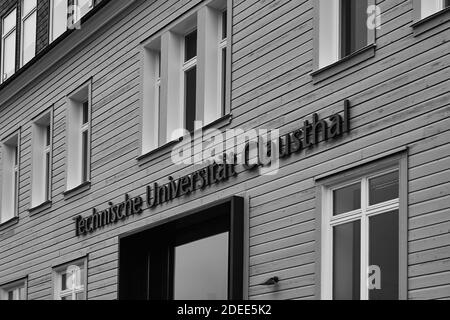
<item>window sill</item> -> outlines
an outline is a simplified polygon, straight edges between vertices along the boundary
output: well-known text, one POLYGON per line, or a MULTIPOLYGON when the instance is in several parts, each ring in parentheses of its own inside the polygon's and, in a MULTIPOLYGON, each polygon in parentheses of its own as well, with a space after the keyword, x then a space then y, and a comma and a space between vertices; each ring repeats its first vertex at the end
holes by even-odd
POLYGON ((19 218, 17 217, 15 217, 5 222, 0 224, 0 231, 3 231, 19 223, 19 218))
MULTIPOLYGON (((139 166, 143 165, 157 158, 167 151, 168 148, 177 144, 181 142, 186 139, 188 135, 180 138, 176 140, 171 141, 157 148, 142 155, 137 158, 138 163, 139 161, 139 166)), ((201 130, 204 131, 213 128, 219 129, 230 124, 232 120, 232 114, 230 113, 202 127, 201 130)), ((192 137, 196 131, 193 131, 188 134, 192 137)))
POLYGON ((412 24, 411 26, 413 29, 414 38, 432 29, 437 27, 450 21, 450 7, 446 7, 445 9, 439 11, 432 15, 418 21, 412 24))
POLYGON ((376 44, 371 44, 353 53, 330 65, 326 66, 314 71, 310 74, 312 78, 313 83, 316 84, 341 72, 356 65, 369 59, 375 56, 376 44))
POLYGON ((45 202, 37 206, 33 207, 29 209, 28 210, 30 216, 34 216, 39 214, 51 208, 52 204, 52 201, 48 200, 50 201, 45 201, 45 202))
POLYGON ((64 199, 67 200, 84 192, 88 191, 91 187, 91 182, 89 181, 87 182, 85 182, 78 186, 72 189, 71 189, 64 192, 63 191, 64 199))

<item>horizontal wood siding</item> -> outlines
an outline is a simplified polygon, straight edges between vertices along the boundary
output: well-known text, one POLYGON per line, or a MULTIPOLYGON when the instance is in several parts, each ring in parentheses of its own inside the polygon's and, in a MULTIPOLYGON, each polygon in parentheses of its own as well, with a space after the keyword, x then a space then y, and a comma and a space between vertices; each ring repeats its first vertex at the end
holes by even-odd
POLYGON ((313 58, 313 1, 301 0, 281 1, 233 0, 232 106, 233 118, 229 128, 257 128, 278 129, 284 134, 300 126, 301 122, 315 112, 324 117, 341 111, 344 98, 351 100, 352 132, 342 139, 325 143, 282 161, 280 171, 274 176, 261 176, 252 172, 241 172, 237 178, 188 197, 184 197, 86 237, 75 237, 73 218, 78 215, 88 215, 93 207, 101 209, 110 201, 116 203, 122 200, 125 193, 144 196, 145 186, 155 181, 163 181, 170 175, 177 177, 191 172, 194 168, 171 165, 169 148, 143 165, 138 162, 139 148, 141 42, 201 2, 201 0, 138 1, 54 67, 0 108, 0 138, 21 127, 20 219, 18 224, 0 232, 0 284, 28 275, 28 299, 52 299, 51 270, 57 261, 67 261, 88 255, 88 299, 117 299, 118 236, 231 195, 244 195, 250 198, 249 263, 249 298, 254 299, 311 299, 318 296, 316 284, 316 186, 314 178, 355 162, 405 146, 409 147, 409 169, 408 296, 412 299, 450 299, 450 108, 449 23, 443 24, 417 37, 410 26, 413 18, 412 0, 376 1, 382 12, 382 28, 376 32, 376 56, 316 84, 312 84, 313 58), (92 77, 92 184, 90 190, 64 200, 66 168, 66 95, 92 77), (31 218, 28 213, 31 196, 31 120, 53 104, 54 126, 52 208, 31 218), (274 275, 281 279, 279 285, 271 287, 259 285, 274 275))

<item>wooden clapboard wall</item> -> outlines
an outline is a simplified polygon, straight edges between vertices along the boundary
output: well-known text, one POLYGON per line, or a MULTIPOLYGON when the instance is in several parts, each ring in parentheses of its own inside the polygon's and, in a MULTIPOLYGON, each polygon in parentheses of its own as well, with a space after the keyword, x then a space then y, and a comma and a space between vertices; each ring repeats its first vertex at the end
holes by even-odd
POLYGON ((250 214, 249 247, 249 298, 254 299, 312 299, 316 297, 315 260, 315 217, 316 195, 314 178, 348 164, 405 146, 409 147, 409 169, 408 296, 412 299, 450 299, 450 132, 448 22, 415 38, 411 26, 413 16, 411 0, 377 1, 382 11, 382 28, 377 31, 376 56, 314 85, 310 74, 313 70, 313 1, 302 0, 280 1, 233 0, 232 121, 229 128, 279 128, 282 134, 291 131, 314 112, 327 116, 342 109, 342 100, 349 98, 352 104, 352 133, 343 139, 325 143, 314 149, 283 161, 279 173, 273 177, 243 171, 237 179, 177 200, 119 224, 103 229, 88 237, 75 238, 73 216, 89 214, 92 208, 105 208, 108 201, 119 202, 125 193, 135 196, 144 195, 146 184, 163 180, 170 175, 175 177, 190 173, 192 168, 174 167, 170 161, 170 150, 164 150, 144 163, 139 163, 140 67, 140 43, 201 1, 142 1, 137 2, 30 84, 11 98, 0 92, 0 138, 21 126, 20 219, 18 224, 0 232, 0 284, 28 275, 28 299, 52 299, 52 266, 88 254, 88 299, 117 299, 118 236, 221 198, 237 194, 249 197, 250 214), (92 76, 92 185, 90 190, 72 198, 65 200, 66 107, 65 96, 92 76), (31 169, 31 119, 52 105, 54 109, 54 130, 52 208, 37 216, 29 217, 31 169), (274 274, 283 279, 277 287, 258 286, 274 274))

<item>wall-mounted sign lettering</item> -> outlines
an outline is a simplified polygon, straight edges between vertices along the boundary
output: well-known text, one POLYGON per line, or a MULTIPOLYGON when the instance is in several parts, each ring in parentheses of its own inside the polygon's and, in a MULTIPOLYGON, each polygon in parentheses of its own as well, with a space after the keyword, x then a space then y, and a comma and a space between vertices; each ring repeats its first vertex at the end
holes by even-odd
MULTIPOLYGON (((101 211, 94 208, 91 215, 87 217, 79 216, 75 218, 77 236, 90 234, 101 228, 126 220, 130 216, 143 214, 145 204, 149 208, 155 208, 183 196, 188 196, 199 190, 203 190, 213 185, 225 182, 238 175, 236 156, 224 155, 222 164, 214 163, 204 168, 179 178, 168 177, 166 182, 161 184, 156 182, 146 187, 146 200, 139 196, 133 198, 126 194, 124 200, 117 204, 109 202, 107 208, 101 211)), ((258 167, 270 165, 270 161, 261 161, 272 153, 273 146, 277 146, 279 150, 278 158, 282 159, 297 153, 303 150, 312 148, 321 142, 339 138, 350 131, 350 106, 347 99, 344 103, 344 110, 343 115, 337 113, 326 119, 320 119, 316 113, 312 117, 312 121, 305 120, 301 128, 280 137, 277 143, 269 142, 264 149, 261 142, 256 141, 247 143, 243 149, 242 165, 245 170, 252 170, 258 167), (250 154, 254 154, 257 156, 252 158, 250 154)))

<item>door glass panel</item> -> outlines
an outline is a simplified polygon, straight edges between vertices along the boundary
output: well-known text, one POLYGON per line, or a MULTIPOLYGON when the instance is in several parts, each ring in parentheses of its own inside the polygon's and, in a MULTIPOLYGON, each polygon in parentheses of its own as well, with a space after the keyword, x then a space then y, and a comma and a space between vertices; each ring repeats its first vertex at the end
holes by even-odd
POLYGON ((229 232, 203 239, 183 245, 175 247, 174 270, 174 300, 228 300, 228 246, 229 232))
POLYGON ((369 264, 370 268, 369 277, 369 300, 394 300, 398 299, 398 281, 399 271, 398 260, 399 236, 398 211, 374 216, 369 219, 369 264))
POLYGON ((359 220, 354 222, 345 224, 334 227, 333 234, 333 299, 338 300, 360 300, 360 228, 361 224, 359 220))
POLYGON ((361 183, 356 184, 339 189, 333 191, 333 214, 337 215, 352 211, 357 210, 361 208, 361 183))
POLYGON ((369 180, 369 204, 373 205, 396 199, 399 197, 399 172, 398 171, 374 178, 369 180))

